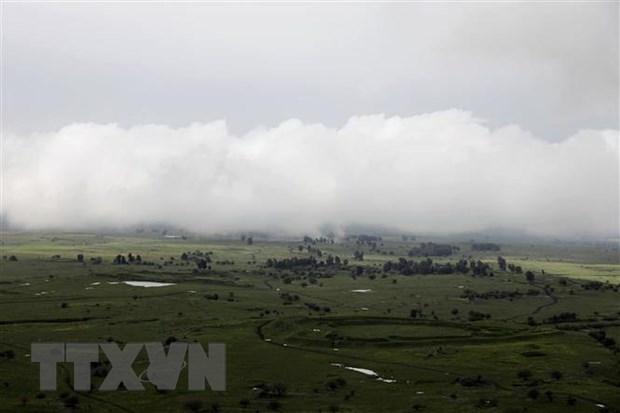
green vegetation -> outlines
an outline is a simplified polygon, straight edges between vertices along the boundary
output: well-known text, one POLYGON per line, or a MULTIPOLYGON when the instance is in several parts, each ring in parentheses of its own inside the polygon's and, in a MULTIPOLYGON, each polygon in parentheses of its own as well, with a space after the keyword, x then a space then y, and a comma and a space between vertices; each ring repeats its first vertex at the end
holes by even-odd
MULTIPOLYGON (((212 239, 183 236, 168 239, 159 234, 114 235, 2 233, 0 292, 0 411, 13 412, 257 412, 362 412, 467 411, 590 412, 617 411, 620 407, 620 271, 617 248, 604 245, 510 245, 408 237, 351 236, 341 241, 328 238, 269 241, 257 234, 229 239, 212 239), (57 392, 38 391, 39 366, 29 360, 31 342, 99 342, 196 341, 201 343, 222 342, 227 344, 227 392, 187 392, 187 376, 182 372, 177 391, 159 391, 147 382, 145 392, 75 392, 72 387, 72 364, 61 364, 57 392), (133 281, 170 283, 154 289, 124 283, 133 281)), ((97 389, 111 366, 104 357, 92 367, 93 385, 97 389)), ((149 363, 142 352, 133 368, 139 375, 149 363)))

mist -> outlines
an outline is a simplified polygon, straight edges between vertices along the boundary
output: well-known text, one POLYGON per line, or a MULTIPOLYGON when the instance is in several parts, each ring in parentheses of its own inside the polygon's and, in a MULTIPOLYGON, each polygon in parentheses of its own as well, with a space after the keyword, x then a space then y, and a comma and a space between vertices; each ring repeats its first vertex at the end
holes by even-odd
POLYGON ((201 234, 255 230, 291 233, 316 233, 327 224, 334 228, 351 224, 379 225, 414 233, 453 233, 498 228, 514 229, 535 235, 617 238, 619 222, 619 146, 617 130, 583 130, 556 143, 540 139, 515 124, 491 129, 484 120, 467 111, 455 109, 406 117, 374 115, 352 117, 338 129, 290 118, 274 127, 258 127, 239 137, 231 133, 225 121, 195 123, 178 129, 164 125, 142 125, 124 129, 115 124, 74 123, 50 133, 5 136, 3 141, 2 214, 12 228, 28 230, 90 230, 102 227, 124 229, 152 223, 163 223, 201 234))

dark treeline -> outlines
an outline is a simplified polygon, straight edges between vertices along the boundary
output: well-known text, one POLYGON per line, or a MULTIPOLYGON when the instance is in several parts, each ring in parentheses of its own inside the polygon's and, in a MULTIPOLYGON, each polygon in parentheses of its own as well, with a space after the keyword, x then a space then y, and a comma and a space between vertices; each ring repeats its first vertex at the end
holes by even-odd
POLYGON ((295 257, 278 260, 277 258, 268 258, 266 261, 266 267, 282 270, 310 269, 320 267, 338 267, 342 265, 348 265, 348 260, 341 260, 341 258, 337 256, 328 255, 326 259, 319 261, 315 256, 305 257, 295 257))
POLYGON ((383 264, 383 272, 397 272, 403 275, 450 274, 458 273, 465 274, 470 273, 474 275, 487 276, 493 276, 493 273, 489 265, 480 261, 469 261, 462 259, 455 263, 435 263, 429 258, 419 261, 408 260, 404 258, 401 258, 396 262, 389 261, 383 264))
POLYGON ((579 320, 576 313, 572 312, 561 312, 563 313, 553 315, 553 316, 544 320, 545 323, 554 324, 559 323, 574 322, 579 320))
POLYGON ((197 250, 194 251, 182 252, 180 259, 186 263, 194 262, 197 270, 205 270, 210 269, 209 264, 214 260, 210 257, 213 253, 211 251, 207 252, 204 252, 197 250))
POLYGON ((303 243, 306 244, 312 244, 314 245, 318 243, 327 243, 334 244, 334 239, 332 238, 328 238, 324 237, 314 238, 314 239, 308 236, 304 236, 303 239, 303 243))
POLYGON ((471 301, 478 299, 482 299, 486 300, 491 299, 507 299, 511 300, 515 298, 518 298, 526 296, 537 296, 542 292, 537 289, 529 289, 525 292, 517 290, 512 291, 494 290, 489 291, 485 292, 476 292, 468 289, 461 294, 461 298, 466 298, 471 301))
POLYGON ((408 256, 412 257, 416 256, 418 257, 422 256, 426 257, 431 256, 449 256, 460 249, 458 247, 447 244, 438 244, 430 242, 428 243, 422 243, 417 247, 412 248, 408 253, 408 256))
POLYGON ((488 242, 484 243, 472 243, 471 248, 472 251, 500 251, 501 249, 500 245, 493 243, 488 242))
POLYGON ((382 241, 382 237, 378 236, 361 234, 359 235, 353 235, 346 238, 347 241, 351 241, 354 240, 359 244, 365 244, 363 243, 370 245, 377 242, 381 242, 382 241))

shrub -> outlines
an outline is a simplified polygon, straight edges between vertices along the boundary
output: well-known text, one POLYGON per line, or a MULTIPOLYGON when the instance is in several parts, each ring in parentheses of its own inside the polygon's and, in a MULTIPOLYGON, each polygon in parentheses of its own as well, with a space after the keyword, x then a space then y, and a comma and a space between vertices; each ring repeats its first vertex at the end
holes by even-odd
POLYGON ((528 394, 527 394, 529 398, 533 399, 534 400, 538 399, 539 395, 540 395, 539 391, 535 388, 529 390, 528 394))
POLYGON ((195 413, 199 412, 202 408, 204 404, 204 402, 200 399, 195 398, 197 399, 193 399, 187 400, 184 404, 184 408, 185 410, 190 412, 195 413))

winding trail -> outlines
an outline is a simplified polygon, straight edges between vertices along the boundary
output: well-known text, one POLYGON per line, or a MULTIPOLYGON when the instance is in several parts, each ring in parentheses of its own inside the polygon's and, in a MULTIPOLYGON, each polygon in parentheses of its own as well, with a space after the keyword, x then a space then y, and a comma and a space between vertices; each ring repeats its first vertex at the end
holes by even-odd
POLYGON ((544 288, 540 287, 550 299, 551 297, 551 302, 549 303, 538 306, 531 314, 536 314, 542 310, 544 308, 554 305, 558 302, 558 297, 554 295, 549 291, 544 288))

